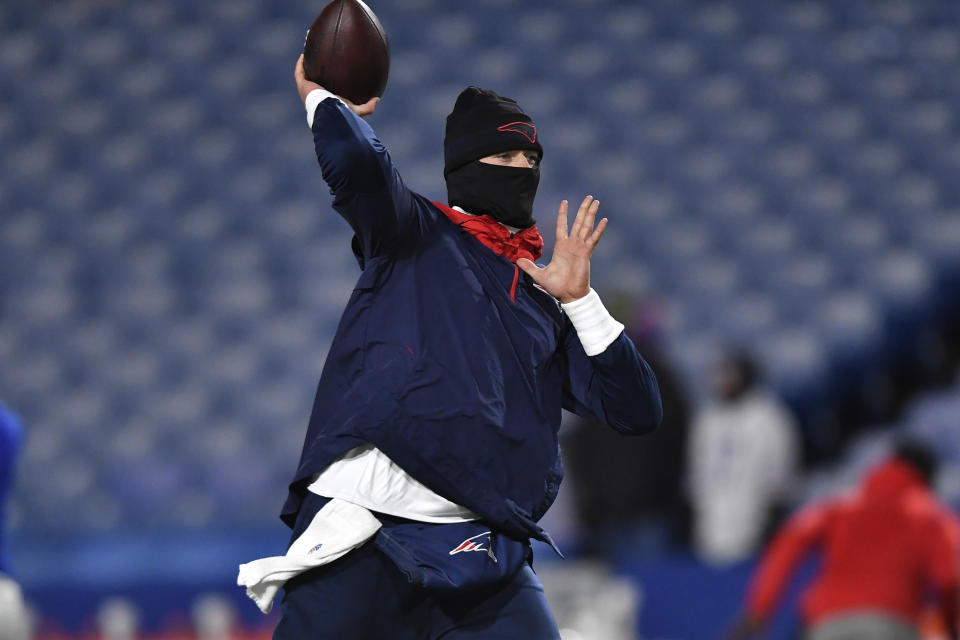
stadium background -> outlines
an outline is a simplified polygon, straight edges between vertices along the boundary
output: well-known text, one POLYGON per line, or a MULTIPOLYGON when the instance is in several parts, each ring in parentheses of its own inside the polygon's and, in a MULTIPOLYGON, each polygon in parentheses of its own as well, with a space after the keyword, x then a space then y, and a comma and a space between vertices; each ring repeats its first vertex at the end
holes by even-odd
MULTIPOLYGON (((4 2, 0 8, 0 398, 23 416, 28 438, 7 523, 15 573, 47 633, 90 634, 98 608, 111 596, 126 596, 138 607, 145 633, 184 631, 197 596, 214 593, 233 601, 249 629, 265 624, 233 584, 236 563, 279 551, 287 536, 276 516, 297 457, 323 357, 357 273, 346 225, 330 209, 291 73, 305 31, 323 2, 234 0, 4 2)), ((809 468, 801 495, 814 496, 849 484, 895 432, 911 431, 933 440, 949 461, 939 487, 944 498, 960 505, 960 389, 953 382, 960 311, 960 91, 960 5, 951 0, 899 1, 488 0, 371 2, 391 39, 392 65, 387 94, 371 121, 412 188, 440 199, 443 121, 460 89, 472 82, 514 97, 536 118, 546 150, 536 214, 549 221, 559 200, 595 193, 612 223, 593 264, 595 288, 655 301, 668 353, 696 397, 702 398, 705 368, 722 343, 747 343, 801 421, 809 468)), ((616 569, 643 590, 638 630, 650 638, 712 638, 736 613, 750 565, 709 570, 686 555, 636 560, 626 555, 616 569)), ((775 636, 787 638, 793 619, 785 615, 775 636)))

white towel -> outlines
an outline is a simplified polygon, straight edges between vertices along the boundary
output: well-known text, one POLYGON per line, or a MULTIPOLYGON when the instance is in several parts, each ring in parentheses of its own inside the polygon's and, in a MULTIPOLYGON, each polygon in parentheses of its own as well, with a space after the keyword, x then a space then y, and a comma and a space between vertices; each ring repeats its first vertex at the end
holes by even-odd
POLYGON ((382 525, 369 510, 334 497, 318 511, 305 531, 293 542, 285 555, 265 558, 240 565, 237 581, 238 585, 247 587, 247 594, 257 605, 263 613, 269 613, 276 594, 286 581, 305 571, 331 562, 362 545, 376 533, 382 525))

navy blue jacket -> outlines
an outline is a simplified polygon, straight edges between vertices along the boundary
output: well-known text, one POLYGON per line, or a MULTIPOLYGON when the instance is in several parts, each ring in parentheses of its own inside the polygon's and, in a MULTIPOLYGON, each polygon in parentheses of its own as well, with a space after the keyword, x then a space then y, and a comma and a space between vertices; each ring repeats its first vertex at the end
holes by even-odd
POLYGON ((404 185, 388 154, 367 123, 331 97, 318 106, 312 127, 318 161, 334 198, 333 207, 354 229, 352 248, 363 271, 344 311, 321 375, 301 458, 281 517, 292 526, 310 478, 352 447, 371 442, 412 476, 438 494, 477 513, 499 531, 516 538, 550 539, 536 523, 553 503, 563 474, 558 439, 562 407, 630 435, 655 429, 662 415, 656 376, 623 333, 603 353, 589 358, 557 301, 521 272, 514 299, 510 294, 517 268, 448 219, 436 206, 404 185))

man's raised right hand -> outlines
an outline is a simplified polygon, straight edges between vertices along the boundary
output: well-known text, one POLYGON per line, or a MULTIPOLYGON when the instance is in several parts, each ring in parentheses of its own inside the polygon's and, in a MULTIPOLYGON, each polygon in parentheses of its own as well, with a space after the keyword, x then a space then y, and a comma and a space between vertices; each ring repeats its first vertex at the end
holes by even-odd
MULTIPOLYGON (((297 61, 294 75, 298 91, 302 102, 305 102, 307 95, 312 91, 318 89, 325 89, 321 85, 306 79, 303 66, 303 61, 304 57, 302 53, 297 61)), ((363 117, 374 113, 377 104, 380 100, 380 97, 375 97, 361 105, 357 105, 340 96, 336 96, 341 100, 358 116, 363 117)))

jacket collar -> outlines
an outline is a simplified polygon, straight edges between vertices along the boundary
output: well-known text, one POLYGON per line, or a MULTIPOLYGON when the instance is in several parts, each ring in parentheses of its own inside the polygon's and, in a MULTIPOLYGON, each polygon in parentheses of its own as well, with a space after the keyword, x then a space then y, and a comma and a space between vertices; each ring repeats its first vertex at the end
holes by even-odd
POLYGON ((497 254, 515 262, 520 258, 527 258, 535 261, 541 256, 543 247, 543 240, 536 225, 513 233, 505 226, 487 215, 474 215, 459 211, 445 204, 438 202, 432 203, 453 222, 469 233, 485 246, 497 254))

